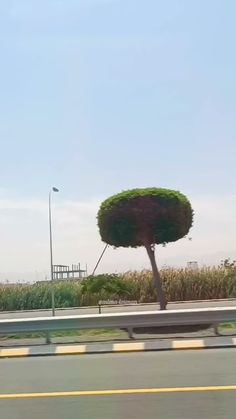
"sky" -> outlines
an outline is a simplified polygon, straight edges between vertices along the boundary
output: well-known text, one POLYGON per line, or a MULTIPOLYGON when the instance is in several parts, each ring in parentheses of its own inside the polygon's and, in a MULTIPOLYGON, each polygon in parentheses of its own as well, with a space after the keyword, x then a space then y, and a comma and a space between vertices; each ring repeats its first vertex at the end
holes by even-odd
MULTIPOLYGON (((192 240, 183 239, 164 248, 157 248, 158 265, 185 266, 188 261, 196 260, 200 264, 217 264, 226 257, 235 258, 236 223, 235 219, 236 197, 235 183, 236 129, 236 57, 235 50, 236 28, 235 24, 236 4, 234 0, 201 0, 193 2, 186 0, 43 0, 36 2, 29 0, 2 0, 0 4, 0 146, 0 280, 40 280, 49 275, 48 211, 48 192, 53 185, 61 190, 53 196, 53 223, 54 263, 69 264, 80 262, 91 273, 104 246, 98 232, 96 214, 102 199, 128 188, 157 186, 180 190, 189 197, 195 212, 194 225, 190 233, 192 240)), ((108 248, 97 272, 121 272, 131 269, 148 269, 150 264, 143 249, 116 249, 108 248)))

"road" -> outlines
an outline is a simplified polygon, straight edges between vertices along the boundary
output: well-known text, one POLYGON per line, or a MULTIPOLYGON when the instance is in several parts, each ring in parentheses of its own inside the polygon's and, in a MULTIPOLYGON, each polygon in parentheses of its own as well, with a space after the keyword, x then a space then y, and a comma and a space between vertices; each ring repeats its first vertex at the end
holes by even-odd
MULTIPOLYGON (((236 305, 236 298, 231 300, 216 300, 201 302, 193 302, 173 303, 169 303, 167 309, 181 309, 196 308, 219 307, 228 307, 236 305)), ((156 304, 134 304, 136 305, 125 306, 121 305, 113 306, 102 306, 102 313, 108 313, 140 311, 156 310, 157 306, 156 304)), ((21 318, 29 318, 47 316, 51 316, 51 310, 34 310, 32 311, 3 312, 0 312, 0 319, 21 318)), ((56 309, 56 315, 58 316, 88 314, 98 314, 98 307, 84 307, 82 308, 56 309)))
POLYGON ((122 418, 137 419, 200 419, 234 419, 236 404, 236 351, 232 349, 219 349, 215 350, 151 352, 135 354, 109 354, 57 357, 46 357, 15 359, 1 359, 0 364, 1 375, 0 386, 0 403, 1 419, 66 419, 118 419, 122 418), (7 394, 11 394, 12 399, 7 399, 7 394), (51 392, 57 392, 53 398, 51 392), (110 394, 103 393, 110 389, 110 394), (87 391, 86 397, 83 392, 87 391))

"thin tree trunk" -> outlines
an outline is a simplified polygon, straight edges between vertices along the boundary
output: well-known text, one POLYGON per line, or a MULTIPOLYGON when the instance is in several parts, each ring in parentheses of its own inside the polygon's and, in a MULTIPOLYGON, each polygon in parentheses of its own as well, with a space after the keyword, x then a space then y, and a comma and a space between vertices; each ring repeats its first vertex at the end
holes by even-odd
POLYGON ((154 284, 157 292, 157 301, 159 302, 160 306, 160 310, 165 310, 166 308, 167 303, 162 287, 160 275, 157 266, 155 258, 155 251, 153 245, 145 245, 151 264, 152 267, 153 277, 154 284))

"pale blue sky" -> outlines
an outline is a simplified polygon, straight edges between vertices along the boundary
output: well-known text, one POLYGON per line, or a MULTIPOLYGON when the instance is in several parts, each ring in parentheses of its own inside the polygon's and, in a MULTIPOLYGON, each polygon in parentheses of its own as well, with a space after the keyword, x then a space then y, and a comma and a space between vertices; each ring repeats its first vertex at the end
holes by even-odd
MULTIPOLYGON (((9 252, 12 246, 22 271, 28 269, 28 261, 24 257, 38 240, 42 247, 31 256, 32 265, 30 269, 47 269, 47 221, 37 217, 34 210, 46 201, 49 187, 54 184, 62 190, 55 200, 63 208, 70 205, 94 205, 93 220, 100 200, 111 194, 130 187, 161 186, 179 189, 200 205, 214 211, 226 202, 223 211, 234 211, 231 200, 235 203, 236 107, 236 56, 235 51, 236 29, 236 4, 234 0, 201 0, 197 1, 181 0, 42 0, 37 2, 30 0, 9 0, 0 2, 0 130, 1 152, 0 176, 1 182, 0 192, 2 213, 1 234, 9 244, 9 249, 4 245, 1 251, 6 252, 4 270, 9 266, 9 252)), ((82 237, 85 248, 78 250, 91 265, 100 249, 95 221, 93 227, 95 244, 93 256, 89 255, 88 232, 82 237)), ((219 243, 226 241, 223 248, 215 247, 214 252, 234 251, 225 225, 219 243)), ((221 216, 219 210, 219 218, 206 234, 216 233, 221 216)), ((73 250, 67 250, 61 245, 58 255, 73 254, 73 250)), ((201 243, 203 235, 199 239, 199 250, 204 247, 201 243)), ((184 251, 179 260, 185 264, 184 251)), ((74 248, 75 244, 70 236, 69 244, 74 248)), ((75 218, 72 230, 77 228, 75 218)), ((131 267, 125 263, 122 269, 131 267)), ((131 266, 135 266, 135 255, 131 266)), ((228 230, 235 231, 235 225, 228 230)))

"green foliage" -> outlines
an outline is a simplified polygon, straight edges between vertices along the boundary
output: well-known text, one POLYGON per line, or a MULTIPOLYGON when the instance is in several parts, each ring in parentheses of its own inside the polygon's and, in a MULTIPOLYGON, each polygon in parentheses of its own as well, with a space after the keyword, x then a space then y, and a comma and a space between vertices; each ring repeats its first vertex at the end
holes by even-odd
MULTIPOLYGON (((14 310, 26 310, 46 308, 51 308, 51 283, 43 283, 29 284, 0 285, 0 310, 5 310, 9 311, 14 310)), ((55 293, 55 302, 57 307, 62 307, 81 306, 81 288, 79 284, 75 282, 59 282, 54 285, 55 293)))
POLYGON ((117 300, 121 298, 125 299, 130 297, 132 293, 132 288, 130 284, 118 276, 119 275, 99 275, 95 277, 90 277, 82 282, 82 295, 96 295, 97 298, 106 300, 111 298, 117 300))
POLYGON ((102 240, 110 245, 126 247, 135 247, 150 244, 164 244, 169 242, 173 242, 187 235, 192 225, 193 219, 193 212, 189 201, 186 196, 177 191, 160 188, 145 188, 124 191, 105 200, 101 205, 98 214, 98 224, 102 240))
MULTIPOLYGON (((72 282, 59 282, 55 284, 55 297, 56 307, 75 307, 91 305, 98 305, 99 300, 135 300, 141 302, 156 302, 156 292, 150 271, 143 271, 141 272, 128 272, 124 274, 116 275, 99 275, 85 280, 81 283, 76 281, 72 282)), ((221 266, 216 268, 203 268, 198 270, 165 268, 160 271, 163 287, 167 297, 168 301, 201 300, 208 299, 231 298, 236 298, 236 266, 230 268, 221 266)), ((0 285, 0 311, 43 309, 51 307, 51 283, 39 283, 22 285, 18 284, 10 285, 0 285)))

